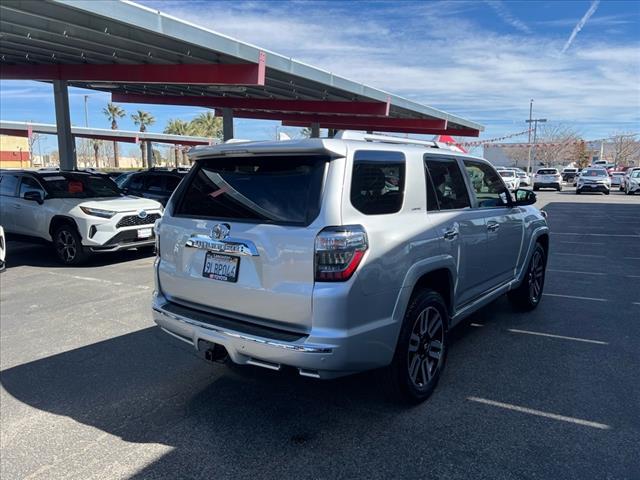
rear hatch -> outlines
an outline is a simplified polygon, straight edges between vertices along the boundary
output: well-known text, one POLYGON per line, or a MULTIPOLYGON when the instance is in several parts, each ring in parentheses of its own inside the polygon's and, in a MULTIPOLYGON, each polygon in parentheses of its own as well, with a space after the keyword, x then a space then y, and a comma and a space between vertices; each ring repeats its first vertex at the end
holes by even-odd
POLYGON ((204 158, 199 161, 176 194, 160 226, 160 246, 159 283, 162 293, 173 302, 248 321, 304 332, 310 330, 314 272, 314 241, 324 219, 319 218, 324 180, 331 164, 328 154, 283 154, 204 158))

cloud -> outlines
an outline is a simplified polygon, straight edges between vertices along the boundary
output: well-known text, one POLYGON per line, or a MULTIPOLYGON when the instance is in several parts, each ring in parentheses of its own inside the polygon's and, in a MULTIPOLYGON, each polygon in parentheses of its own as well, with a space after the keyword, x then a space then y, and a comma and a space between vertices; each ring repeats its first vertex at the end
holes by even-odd
POLYGON ((496 13, 503 21, 517 30, 523 33, 530 34, 531 32, 530 28, 527 25, 512 14, 511 13, 501 0, 485 0, 486 2, 496 13))
POLYGON ((569 38, 562 49, 561 53, 565 53, 571 45, 578 34, 597 9, 599 4, 599 0, 594 0, 585 14, 576 25, 573 30, 569 38))

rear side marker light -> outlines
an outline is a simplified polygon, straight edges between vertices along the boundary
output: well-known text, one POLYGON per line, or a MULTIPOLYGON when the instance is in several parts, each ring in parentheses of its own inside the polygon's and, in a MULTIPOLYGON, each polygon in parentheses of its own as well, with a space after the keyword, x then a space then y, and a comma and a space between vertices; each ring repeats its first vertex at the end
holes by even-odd
POLYGON ((330 282, 338 282, 350 279, 360 264, 368 247, 368 241, 366 233, 363 227, 359 225, 337 227, 327 227, 318 234, 315 241, 315 281, 330 282))

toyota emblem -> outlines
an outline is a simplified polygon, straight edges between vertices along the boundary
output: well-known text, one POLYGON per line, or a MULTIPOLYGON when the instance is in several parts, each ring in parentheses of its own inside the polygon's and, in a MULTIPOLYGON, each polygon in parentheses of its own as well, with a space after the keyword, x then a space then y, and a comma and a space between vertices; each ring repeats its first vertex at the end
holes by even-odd
POLYGON ((229 236, 230 230, 230 225, 225 223, 221 223, 214 226, 211 233, 211 238, 218 240, 222 240, 229 236))
POLYGON ((137 216, 141 219, 145 219, 148 215, 146 211, 145 210, 141 210, 138 214, 137 216))

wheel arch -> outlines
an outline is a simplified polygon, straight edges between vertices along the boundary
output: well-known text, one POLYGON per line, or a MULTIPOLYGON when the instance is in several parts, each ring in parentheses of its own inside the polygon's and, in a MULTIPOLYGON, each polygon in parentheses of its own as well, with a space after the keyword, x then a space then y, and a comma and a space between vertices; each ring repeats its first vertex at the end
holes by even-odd
POLYGON ((77 224, 73 218, 69 216, 63 215, 55 215, 51 220, 49 226, 49 236, 53 242, 53 234, 57 228, 63 225, 68 225, 72 226, 81 238, 82 238, 77 224))

